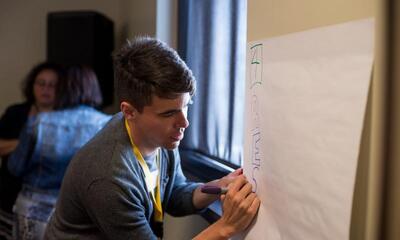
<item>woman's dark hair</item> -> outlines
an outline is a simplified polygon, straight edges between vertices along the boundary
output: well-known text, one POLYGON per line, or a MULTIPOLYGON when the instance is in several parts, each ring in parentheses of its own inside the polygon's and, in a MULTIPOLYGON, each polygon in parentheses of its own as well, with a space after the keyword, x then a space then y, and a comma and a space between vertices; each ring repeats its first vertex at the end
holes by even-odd
POLYGON ((60 82, 58 86, 57 91, 60 97, 60 101, 57 107, 59 109, 69 108, 81 105, 86 105, 94 107, 99 107, 102 103, 102 96, 96 74, 92 69, 86 66, 78 65, 74 65, 67 68, 67 75, 64 81, 60 82))
POLYGON ((27 102, 31 104, 35 103, 35 100, 33 90, 34 85, 36 77, 43 71, 46 70, 50 70, 54 71, 57 75, 58 77, 58 81, 57 85, 59 85, 58 83, 62 81, 64 74, 63 70, 61 66, 57 64, 48 62, 44 62, 37 65, 33 68, 31 70, 28 74, 25 79, 22 83, 22 91, 25 98, 27 102))

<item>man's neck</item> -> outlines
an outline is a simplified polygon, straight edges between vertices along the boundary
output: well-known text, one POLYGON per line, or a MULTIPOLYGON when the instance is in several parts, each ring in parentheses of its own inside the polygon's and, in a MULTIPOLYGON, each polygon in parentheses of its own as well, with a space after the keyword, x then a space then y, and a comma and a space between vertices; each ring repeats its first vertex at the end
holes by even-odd
POLYGON ((156 150, 157 152, 157 147, 148 147, 146 143, 142 141, 141 134, 138 132, 133 124, 128 121, 129 126, 131 131, 131 135, 133 142, 140 152, 143 157, 149 156, 155 154, 156 150))
POLYGON ((138 146, 136 146, 140 149, 139 150, 143 157, 147 157, 155 154, 157 150, 157 148, 153 149, 141 148, 138 146))

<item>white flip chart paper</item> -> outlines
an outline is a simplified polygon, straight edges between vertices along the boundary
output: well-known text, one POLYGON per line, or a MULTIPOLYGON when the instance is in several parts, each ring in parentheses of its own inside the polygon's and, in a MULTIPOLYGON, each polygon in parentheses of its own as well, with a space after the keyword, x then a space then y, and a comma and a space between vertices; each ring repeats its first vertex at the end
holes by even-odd
POLYGON ((349 238, 350 220, 356 170, 373 60, 374 20, 366 19, 311 30, 248 43, 247 53, 246 105, 245 124, 244 171, 262 201, 257 219, 248 233, 241 237, 248 239, 287 240, 341 240, 349 238))

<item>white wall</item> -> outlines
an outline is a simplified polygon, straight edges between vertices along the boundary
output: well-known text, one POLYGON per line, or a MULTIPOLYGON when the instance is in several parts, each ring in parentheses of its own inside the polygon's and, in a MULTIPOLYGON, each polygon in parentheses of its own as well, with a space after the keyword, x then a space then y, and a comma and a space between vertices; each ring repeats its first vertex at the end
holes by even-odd
POLYGON ((373 16, 375 7, 375 0, 336 0, 332 1, 310 0, 303 0, 299 1, 293 0, 250 0, 248 3, 247 26, 248 31, 247 36, 248 42, 252 41, 310 29, 321 26, 330 25, 373 16))
POLYGON ((0 114, 3 113, 6 107, 13 103, 19 102, 23 100, 20 89, 20 83, 32 66, 42 61, 46 60, 46 36, 47 32, 46 27, 46 17, 48 12, 54 11, 77 10, 95 10, 107 16, 114 21, 115 41, 117 48, 128 37, 132 37, 139 34, 155 35, 156 11, 156 0, 150 0, 143 1, 135 0, 56 0, 31 0, 27 1, 19 0, 1 1, 0 6, 0 84, 0 114))
POLYGON ((157 3, 156 26, 156 34, 157 38, 165 42, 170 46, 177 49, 177 40, 178 36, 177 32, 178 26, 178 0, 159 0, 157 3))

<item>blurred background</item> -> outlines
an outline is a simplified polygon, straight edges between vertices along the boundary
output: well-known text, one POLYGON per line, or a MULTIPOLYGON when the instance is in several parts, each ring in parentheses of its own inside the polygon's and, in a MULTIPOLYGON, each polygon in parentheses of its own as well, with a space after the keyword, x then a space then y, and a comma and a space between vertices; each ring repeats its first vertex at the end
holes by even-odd
POLYGON ((86 43, 75 49, 70 55, 81 53, 82 58, 78 59, 84 63, 90 65, 89 60, 94 59, 93 66, 98 76, 103 91, 105 111, 111 112, 115 111, 112 105, 113 83, 109 70, 104 70, 103 66, 110 67, 111 61, 94 56, 84 55, 96 52, 106 56, 114 49, 118 48, 126 39, 138 35, 156 36, 176 48, 176 11, 177 0, 158 1, 154 0, 141 1, 137 0, 117 0, 113 1, 101 0, 42 0, 24 1, 20 0, 12 1, 0 0, 0 46, 1 51, 0 62, 1 69, 0 74, 0 112, 4 112, 5 108, 12 103, 23 101, 20 89, 21 81, 33 65, 46 60, 56 60, 64 63, 69 60, 61 56, 62 52, 57 51, 69 52, 70 49, 57 47, 61 46, 74 45, 78 40, 87 39, 86 43), (95 46, 91 49, 87 49, 93 41, 91 37, 95 37, 100 45, 95 46), (76 29, 76 24, 83 20, 80 29, 76 29), (75 27, 76 36, 69 36, 69 33, 73 32, 75 27), (61 32, 70 38, 60 37, 61 32), (52 51, 48 51, 51 44, 53 45, 52 51))

